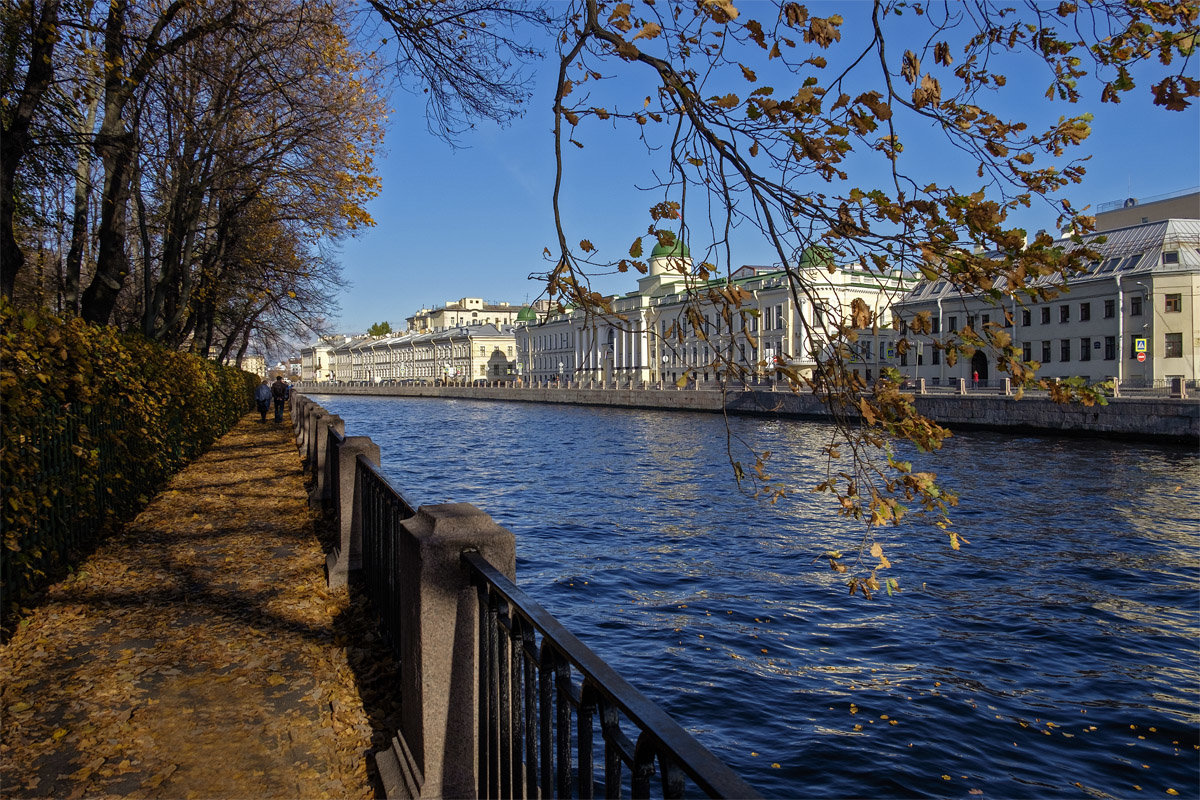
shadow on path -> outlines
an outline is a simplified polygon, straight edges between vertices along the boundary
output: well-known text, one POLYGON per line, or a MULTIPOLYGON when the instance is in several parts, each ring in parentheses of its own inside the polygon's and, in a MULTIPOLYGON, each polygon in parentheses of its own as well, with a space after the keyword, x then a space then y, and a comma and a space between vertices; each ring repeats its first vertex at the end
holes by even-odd
POLYGON ((358 598, 325 588, 320 520, 307 506, 300 464, 288 425, 259 425, 252 414, 178 475, 131 524, 99 546, 71 577, 55 585, 0 651, 4 724, 0 744, 0 792, 6 797, 82 798, 100 795, 167 798, 372 797, 378 782, 368 772, 369 752, 387 739, 382 726, 394 725, 397 714, 382 687, 396 672, 372 634, 358 598))

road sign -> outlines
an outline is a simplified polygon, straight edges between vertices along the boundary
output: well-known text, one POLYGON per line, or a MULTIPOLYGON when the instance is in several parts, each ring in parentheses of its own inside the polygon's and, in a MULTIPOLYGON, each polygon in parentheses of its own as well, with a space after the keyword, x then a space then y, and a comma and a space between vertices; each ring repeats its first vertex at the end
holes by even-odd
POLYGON ((1146 359, 1146 354, 1143 350, 1143 352, 1137 352, 1137 360, 1140 362, 1144 362, 1146 359))
POLYGON ((1143 353, 1147 352, 1147 338, 1141 337, 1136 337, 1134 340, 1134 351, 1138 353, 1143 353))

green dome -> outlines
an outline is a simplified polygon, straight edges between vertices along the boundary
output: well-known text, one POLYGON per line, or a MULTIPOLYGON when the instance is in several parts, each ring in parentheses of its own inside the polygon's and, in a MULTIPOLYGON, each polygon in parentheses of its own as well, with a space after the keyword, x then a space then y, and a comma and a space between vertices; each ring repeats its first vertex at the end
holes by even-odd
POLYGON ((688 248, 682 241, 677 238, 673 244, 669 245, 659 244, 655 246, 651 254, 651 258, 668 258, 673 257, 690 258, 690 252, 688 248))
POLYGON ((816 245, 806 248, 801 254, 798 265, 800 269, 822 268, 826 268, 835 263, 835 256, 832 250, 823 246, 816 245))
POLYGON ((537 318, 536 310, 529 306, 523 306, 517 314, 516 321, 519 322, 536 322, 537 318))

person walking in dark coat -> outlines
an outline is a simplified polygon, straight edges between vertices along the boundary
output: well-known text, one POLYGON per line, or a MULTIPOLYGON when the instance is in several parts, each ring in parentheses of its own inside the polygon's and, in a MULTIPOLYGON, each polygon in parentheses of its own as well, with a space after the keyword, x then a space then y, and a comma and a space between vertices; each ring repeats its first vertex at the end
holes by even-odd
POLYGON ((274 421, 280 424, 283 420, 283 412, 284 404, 290 392, 290 387, 285 383, 282 375, 277 375, 276 381, 271 387, 271 392, 274 402, 274 421))
POLYGON ((265 423, 267 413, 270 408, 273 395, 272 388, 265 378, 257 388, 254 396, 257 409, 260 414, 260 423, 265 423))

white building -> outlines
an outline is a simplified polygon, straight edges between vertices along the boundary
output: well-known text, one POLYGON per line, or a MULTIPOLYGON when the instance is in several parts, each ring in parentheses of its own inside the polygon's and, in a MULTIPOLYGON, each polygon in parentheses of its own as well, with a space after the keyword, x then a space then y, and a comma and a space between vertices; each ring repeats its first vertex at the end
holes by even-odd
POLYGON ((330 355, 331 381, 377 383, 383 382, 488 381, 506 381, 515 377, 515 341, 512 328, 482 324, 474 326, 456 327, 434 332, 418 333, 412 332, 394 336, 362 337, 346 341, 333 349, 330 355))
POLYGON ((340 335, 323 336, 315 343, 301 349, 301 380, 308 382, 327 382, 333 379, 333 352, 340 345, 354 340, 355 337, 340 335))
MULTIPOLYGON (((1089 246, 1102 255, 1083 274, 1071 277, 1065 286, 1060 276, 1041 278, 1045 285, 1061 286, 1059 295, 1050 301, 1021 303, 1008 298, 1000 306, 978 296, 965 295, 943 280, 923 281, 892 309, 906 322, 922 311, 930 313, 933 330, 929 335, 908 336, 917 345, 898 362, 903 372, 933 385, 957 383, 958 379, 998 380, 994 354, 982 350, 949 366, 938 345, 966 324, 976 331, 991 322, 1002 326, 1022 351, 1024 360, 1040 362, 1039 376, 1058 378, 1080 376, 1093 383, 1113 379, 1125 387, 1159 387, 1195 383, 1200 362, 1200 322, 1196 315, 1200 283, 1200 219, 1167 219, 1113 229, 1086 238, 1089 246)), ((1059 243, 1069 251, 1077 246, 1065 239, 1059 243)))
POLYGON ((433 309, 422 309, 406 319, 407 331, 418 333, 438 332, 460 327, 491 325, 500 328, 514 324, 522 308, 505 302, 499 303, 485 303, 481 298, 463 298, 457 301, 448 301, 441 307, 433 309))
MULTIPOLYGON (((656 246, 649 260, 647 276, 638 280, 638 290, 612 299, 613 314, 601 316, 575 309, 517 325, 519 371, 535 381, 616 381, 622 383, 706 383, 721 380, 732 364, 738 375, 769 378, 780 365, 807 375, 827 348, 831 329, 848 318, 852 302, 859 299, 875 319, 884 319, 891 298, 902 295, 915 281, 897 274, 884 277, 857 266, 835 266, 827 252, 815 247, 805 253, 797 267, 811 291, 795 296, 783 268, 744 266, 725 279, 703 280, 695 275, 686 245, 656 246)), ((863 335, 858 344, 858 359, 869 380, 885 334, 863 335)))

